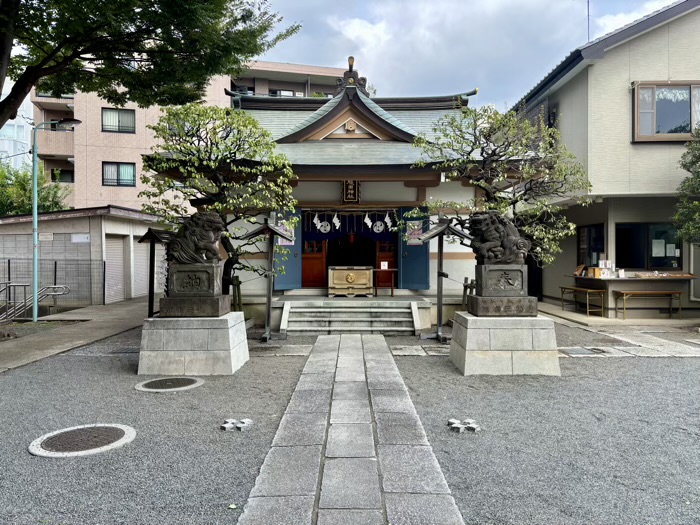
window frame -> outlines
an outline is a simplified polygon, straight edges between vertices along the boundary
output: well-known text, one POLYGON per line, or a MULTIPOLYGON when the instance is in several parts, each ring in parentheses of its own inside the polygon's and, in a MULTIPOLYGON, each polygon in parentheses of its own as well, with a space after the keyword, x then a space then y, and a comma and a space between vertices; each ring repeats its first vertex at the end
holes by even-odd
POLYGON ((662 221, 658 222, 615 222, 615 239, 616 259, 620 259, 617 257, 619 228, 627 226, 637 226, 642 228, 644 257, 644 268, 634 268, 627 266, 620 266, 619 260, 616 260, 617 267, 632 271, 660 271, 667 272, 682 271, 684 263, 684 250, 683 241, 678 238, 677 230, 671 221, 662 221), (653 266, 652 245, 650 235, 651 227, 664 226, 674 228, 676 232, 675 249, 679 254, 676 256, 664 256, 663 259, 677 259, 677 266, 653 266))
POLYGON ((51 171, 51 181, 54 183, 59 183, 70 184, 75 182, 75 170, 71 170, 58 168, 52 168, 51 171), (61 174, 71 173, 70 180, 61 180, 61 174))
POLYGON ((136 177, 137 179, 136 164, 129 162, 124 162, 102 161, 102 186, 111 187, 136 187, 136 177), (134 172, 133 183, 127 184, 122 183, 119 177, 120 167, 123 165, 128 165, 133 166, 134 172), (105 184, 105 167, 108 165, 117 165, 117 175, 116 184, 105 184))
POLYGON ((136 134, 136 111, 133 109, 121 108, 105 107, 101 107, 101 131, 107 133, 117 133, 136 134), (107 111, 117 111, 117 129, 105 129, 104 112, 107 111), (120 116, 122 112, 129 112, 133 114, 133 123, 134 121, 133 129, 122 129, 120 116))
POLYGON ((654 88, 653 130, 656 130, 656 88, 661 87, 688 87, 690 91, 690 119, 691 131, 700 124, 700 118, 693 119, 693 89, 696 88, 700 91, 700 80, 693 80, 691 81, 642 81, 634 83, 632 110, 632 142, 637 143, 660 142, 688 142, 692 138, 690 133, 671 133, 648 135, 640 135, 639 129, 640 125, 640 94, 642 88, 654 88))

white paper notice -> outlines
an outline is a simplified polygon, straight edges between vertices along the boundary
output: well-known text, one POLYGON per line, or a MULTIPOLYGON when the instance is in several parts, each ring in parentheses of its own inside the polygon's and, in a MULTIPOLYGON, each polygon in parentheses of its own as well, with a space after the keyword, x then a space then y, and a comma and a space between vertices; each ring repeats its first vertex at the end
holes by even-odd
POLYGON ((652 257, 664 257, 665 253, 665 241, 662 239, 656 239, 652 241, 652 257))
POLYGON ((674 257, 676 251, 675 244, 667 244, 666 247, 666 256, 669 257, 674 257))

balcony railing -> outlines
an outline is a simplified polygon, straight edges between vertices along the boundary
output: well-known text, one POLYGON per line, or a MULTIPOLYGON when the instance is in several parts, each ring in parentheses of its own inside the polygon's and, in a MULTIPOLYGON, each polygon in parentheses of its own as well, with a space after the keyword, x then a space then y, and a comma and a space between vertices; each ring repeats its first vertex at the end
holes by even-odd
POLYGON ((73 157, 74 151, 74 133, 65 131, 39 130, 36 134, 36 139, 38 150, 38 155, 41 157, 48 156, 66 158, 73 157))

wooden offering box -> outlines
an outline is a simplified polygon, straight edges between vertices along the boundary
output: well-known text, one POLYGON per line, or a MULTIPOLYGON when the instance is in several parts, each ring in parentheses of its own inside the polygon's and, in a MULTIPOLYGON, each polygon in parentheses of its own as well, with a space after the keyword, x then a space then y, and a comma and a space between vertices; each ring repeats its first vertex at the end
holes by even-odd
POLYGON ((362 295, 373 296, 373 268, 370 266, 328 266, 328 292, 329 296, 344 295, 349 296, 362 295))

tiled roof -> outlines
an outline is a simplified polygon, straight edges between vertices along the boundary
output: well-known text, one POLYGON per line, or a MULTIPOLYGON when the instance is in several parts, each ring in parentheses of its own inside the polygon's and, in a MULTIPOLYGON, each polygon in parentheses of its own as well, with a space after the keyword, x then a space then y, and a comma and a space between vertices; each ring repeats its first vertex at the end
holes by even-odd
POLYGON ((312 165, 410 165, 421 159, 421 150, 409 143, 392 141, 366 140, 353 140, 349 141, 333 140, 323 140, 319 141, 307 141, 299 143, 286 143, 277 145, 277 152, 285 154, 292 164, 312 165))

